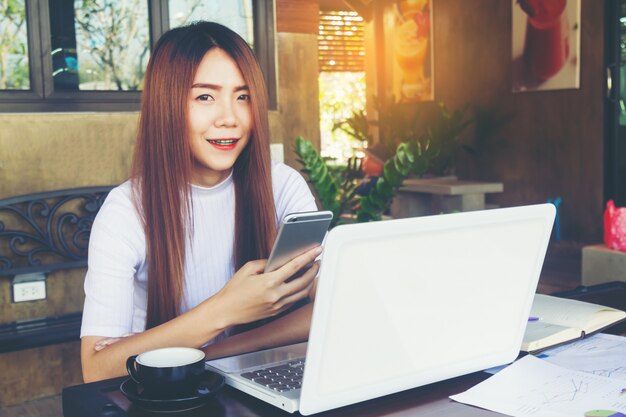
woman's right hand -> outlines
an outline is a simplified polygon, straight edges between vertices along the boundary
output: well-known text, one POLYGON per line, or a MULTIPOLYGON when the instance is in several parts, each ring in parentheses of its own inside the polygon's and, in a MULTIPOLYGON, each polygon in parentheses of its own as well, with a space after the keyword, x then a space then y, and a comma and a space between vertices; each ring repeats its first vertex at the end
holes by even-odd
POLYGON ((267 260, 258 260, 247 262, 214 297, 219 300, 221 307, 220 312, 224 312, 221 318, 227 321, 227 326, 247 323, 277 315, 287 309, 294 303, 308 296, 313 284, 319 268, 319 262, 313 262, 321 253, 321 247, 317 247, 300 255, 278 269, 268 273, 263 273, 267 260), (292 280, 288 280, 309 264, 313 264, 305 273, 292 280))

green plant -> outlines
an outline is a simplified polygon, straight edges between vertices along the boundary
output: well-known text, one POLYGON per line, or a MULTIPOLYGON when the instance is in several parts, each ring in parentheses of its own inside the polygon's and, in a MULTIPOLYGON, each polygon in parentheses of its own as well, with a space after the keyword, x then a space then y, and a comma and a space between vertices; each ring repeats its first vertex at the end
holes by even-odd
POLYGON ((440 176, 449 174, 453 171, 455 155, 457 150, 461 144, 459 140, 461 134, 474 120, 466 117, 467 110, 469 109, 469 105, 464 105, 451 112, 447 109, 444 103, 439 103, 439 114, 433 125, 428 127, 426 131, 419 141, 423 143, 428 143, 438 148, 438 153, 437 157, 432 159, 428 171, 431 174, 440 176))
POLYGON ((300 136, 295 139, 295 152, 299 161, 303 167, 302 171, 307 175, 324 209, 332 211, 334 216, 331 227, 338 223, 341 219, 341 214, 348 209, 349 205, 353 202, 356 191, 359 184, 351 173, 347 168, 331 168, 316 150, 312 143, 300 136))
POLYGON ((324 209, 331 210, 334 215, 332 226, 342 221, 342 214, 348 212, 355 215, 356 221, 361 222, 379 220, 384 212, 389 206, 397 189, 409 174, 422 175, 429 166, 429 161, 438 154, 436 149, 418 142, 406 143, 401 143, 397 148, 394 156, 385 162, 383 173, 381 177, 376 178, 366 194, 362 196, 357 195, 357 191, 363 183, 357 174, 350 169, 334 170, 329 167, 310 142, 299 136, 295 142, 295 151, 303 167, 302 171, 307 175, 324 209))
POLYGON ((427 171, 421 174, 444 175, 450 174, 453 169, 455 154, 461 145, 460 140, 461 134, 474 120, 466 115, 470 105, 463 105, 451 113, 444 103, 438 103, 436 116, 427 122, 421 122, 417 114, 404 104, 394 101, 384 104, 375 99, 374 106, 378 114, 378 119, 368 119, 363 111, 355 112, 348 118, 335 123, 333 128, 341 130, 360 140, 367 140, 371 146, 373 135, 370 129, 377 128, 379 133, 379 142, 373 150, 381 160, 391 158, 400 143, 420 143, 422 147, 428 146, 437 154, 431 160, 427 171))
POLYGON ((363 110, 357 110, 352 112, 352 116, 351 117, 333 124, 333 130, 340 130, 360 141, 370 142, 373 138, 369 131, 369 125, 370 123, 363 110))
POLYGON ((363 222, 375 220, 379 220, 390 205, 396 191, 409 174, 420 176, 427 170, 432 160, 437 156, 439 151, 428 143, 423 145, 419 142, 404 142, 397 146, 395 155, 384 163, 383 175, 377 178, 375 183, 368 193, 360 198, 358 209, 356 211, 356 218, 358 222, 363 222))

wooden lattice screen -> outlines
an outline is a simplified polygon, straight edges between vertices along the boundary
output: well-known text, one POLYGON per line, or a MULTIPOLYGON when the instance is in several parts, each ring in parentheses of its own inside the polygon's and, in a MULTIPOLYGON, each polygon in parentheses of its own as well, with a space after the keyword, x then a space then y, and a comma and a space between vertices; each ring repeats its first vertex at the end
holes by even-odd
POLYGON ((365 56, 364 39, 364 19, 355 12, 349 11, 320 11, 320 20, 318 40, 319 50, 319 67, 320 71, 344 72, 360 72, 364 71, 364 60, 365 56))

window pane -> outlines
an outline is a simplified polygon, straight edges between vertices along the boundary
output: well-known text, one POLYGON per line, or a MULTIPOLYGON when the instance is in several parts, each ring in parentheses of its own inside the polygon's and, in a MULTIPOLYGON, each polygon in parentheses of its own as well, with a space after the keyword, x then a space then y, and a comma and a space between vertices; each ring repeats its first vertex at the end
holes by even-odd
POLYGON ((357 152, 368 145, 362 142, 340 129, 334 129, 335 124, 352 116, 354 112, 365 110, 366 96, 365 72, 320 72, 319 77, 320 115, 321 149, 321 156, 332 158, 338 164, 345 164, 349 158, 357 154, 357 152))
POLYGON ((0 89, 5 90, 9 89, 16 90, 26 90, 30 89, 27 34, 25 7, 25 1, 14 0, 0 3, 0 14, 3 16, 0 19, 0 89))
POLYGON ((337 126, 342 126, 341 122, 353 116, 355 112, 364 112, 366 102, 364 21, 362 17, 355 12, 343 11, 321 11, 318 38, 319 54, 318 59, 320 71, 319 78, 321 150, 321 155, 332 159, 338 164, 346 164, 349 158, 359 154, 368 145, 337 126))
POLYGON ((143 84, 144 75, 150 51, 148 13, 148 5, 146 0, 128 0, 124 1, 104 0, 52 0, 50 4, 50 13, 53 74, 55 90, 140 90, 143 84))
POLYGON ((170 27, 175 27, 198 20, 206 20, 220 23, 228 27, 236 32, 241 36, 251 45, 253 45, 253 23, 252 0, 222 1, 224 0, 169 0, 170 27))

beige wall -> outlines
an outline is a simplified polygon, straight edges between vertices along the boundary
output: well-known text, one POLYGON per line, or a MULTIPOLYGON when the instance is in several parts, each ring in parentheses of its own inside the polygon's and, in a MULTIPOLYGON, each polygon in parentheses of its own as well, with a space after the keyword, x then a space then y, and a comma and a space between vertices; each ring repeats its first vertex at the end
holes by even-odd
MULTIPOLYGON (((37 192, 89 186, 119 184, 128 178, 138 118, 138 112, 122 113, 50 113, 0 114, 0 198, 4 198, 37 192)), ((319 144, 317 67, 300 68, 291 57, 296 56, 300 59, 317 53, 317 42, 314 36, 303 34, 280 34, 278 41, 279 50, 287 50, 286 54, 279 54, 279 97, 278 110, 270 112, 271 143, 285 143, 285 161, 294 165, 292 147, 293 139, 300 134, 319 144)))
MULTIPOLYGON (((84 114, 62 113, 32 113, 28 114, 0 114, 0 198, 39 192, 78 187, 115 184, 122 182, 128 175, 138 113, 102 113, 84 114)), ((78 341, 41 348, 0 354, 0 367, 4 374, 0 387, 0 406, 18 403, 29 399, 57 394, 64 386, 81 382, 78 341)), ((0 278, 0 322, 9 322, 81 311, 84 299, 82 287, 85 269, 50 272, 47 279, 47 300, 19 303, 11 303, 11 277, 0 278)))
POLYGON ((137 113, 48 113, 8 114, 0 114, 0 184, 0 198, 43 191, 88 186, 117 184, 123 181, 128 175, 137 121, 137 113))

